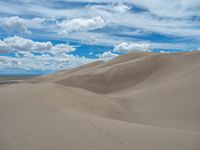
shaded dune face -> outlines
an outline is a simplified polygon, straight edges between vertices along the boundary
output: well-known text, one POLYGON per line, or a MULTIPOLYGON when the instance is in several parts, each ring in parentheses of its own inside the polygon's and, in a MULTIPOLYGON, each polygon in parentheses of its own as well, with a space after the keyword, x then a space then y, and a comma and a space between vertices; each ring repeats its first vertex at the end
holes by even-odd
MULTIPOLYGON (((163 64, 159 63, 159 58, 155 58, 157 57, 157 55, 149 53, 135 53, 133 54, 132 54, 121 56, 117 58, 106 63, 96 63, 92 65, 82 67, 79 69, 75 69, 60 78, 58 77, 58 73, 54 75, 47 76, 46 78, 49 78, 48 82, 55 82, 59 84, 87 89, 95 92, 102 93, 107 93, 115 91, 133 86, 143 81, 147 78, 152 75, 152 74, 156 69, 157 68, 163 64), (150 60, 155 59, 157 60, 152 61, 150 60)), ((41 82, 41 80, 38 81, 39 82, 41 82)))
POLYGON ((149 53, 131 53, 118 57, 115 59, 105 63, 94 63, 91 65, 83 66, 79 69, 72 70, 71 73, 67 73, 60 76, 56 74, 51 76, 53 77, 47 82, 54 82, 61 85, 81 88, 110 97, 117 99, 115 102, 125 110, 120 116, 120 120, 125 120, 129 122, 139 122, 141 123, 168 127, 185 128, 195 130, 199 130, 200 122, 200 110, 199 112, 200 105, 199 96, 200 82, 199 78, 200 74, 200 52, 193 52, 189 53, 175 53, 171 54, 149 53))
POLYGON ((130 150, 134 149, 143 150, 200 150, 200 52, 180 53, 163 54, 157 53, 137 53, 125 54, 107 62, 96 62, 89 64, 70 70, 65 70, 49 75, 38 77, 15 84, 0 86, 0 149, 4 150, 9 149, 29 150, 42 149, 47 150, 51 149, 62 150, 67 149, 71 150, 78 149, 91 149, 100 150, 104 149, 115 150, 130 150))
MULTIPOLYGON (((185 53, 169 54, 147 53, 131 53, 121 56, 117 57, 117 58, 106 63, 94 63, 90 65, 83 66, 78 69, 73 70, 68 72, 59 72, 54 75, 46 76, 47 82, 55 82, 59 84, 68 86, 84 88, 98 93, 107 93, 119 91, 127 88, 134 87, 149 80, 151 83, 161 82, 166 79, 171 77, 172 78, 177 75, 182 74, 184 78, 184 72, 190 71, 195 66, 199 67, 199 61, 200 57, 198 52, 191 53, 185 53)), ((43 80, 38 80, 38 82, 45 81, 45 79, 41 79, 43 80)))
POLYGON ((157 64, 157 59, 153 64, 149 58, 145 58, 145 60, 135 60, 121 63, 113 66, 109 66, 104 68, 100 68, 96 70, 95 69, 93 70, 89 73, 84 73, 69 77, 69 78, 58 81, 57 83, 61 84, 66 85, 84 88, 85 89, 91 90, 95 92, 102 93, 107 93, 116 91, 133 86, 134 86, 143 81, 153 74, 153 73, 161 64, 157 64))

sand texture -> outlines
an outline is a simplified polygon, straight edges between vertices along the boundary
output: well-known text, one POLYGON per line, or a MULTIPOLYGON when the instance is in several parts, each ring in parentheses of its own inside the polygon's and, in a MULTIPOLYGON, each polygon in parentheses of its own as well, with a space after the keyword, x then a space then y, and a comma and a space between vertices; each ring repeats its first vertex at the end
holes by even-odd
POLYGON ((125 54, 107 62, 100 61, 89 64, 70 70, 64 70, 51 75, 41 76, 15 83, 10 82, 6 80, 7 84, 0 85, 0 150, 200 150, 200 52, 176 53, 147 53, 140 52, 125 54))

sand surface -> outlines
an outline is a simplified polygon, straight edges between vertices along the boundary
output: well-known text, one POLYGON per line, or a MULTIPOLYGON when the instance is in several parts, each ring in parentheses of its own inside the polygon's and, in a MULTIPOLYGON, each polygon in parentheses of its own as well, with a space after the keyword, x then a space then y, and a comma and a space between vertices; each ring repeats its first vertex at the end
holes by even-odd
POLYGON ((6 85, 10 84, 17 83, 27 80, 31 79, 32 78, 36 77, 36 75, 0 75, 0 87, 2 85, 6 85))
POLYGON ((200 52, 191 52, 189 53, 175 53, 171 54, 149 53, 131 53, 121 56, 108 62, 97 62, 76 68, 72 70, 62 71, 50 75, 38 77, 15 84, 0 85, 0 150, 200 150, 200 52))

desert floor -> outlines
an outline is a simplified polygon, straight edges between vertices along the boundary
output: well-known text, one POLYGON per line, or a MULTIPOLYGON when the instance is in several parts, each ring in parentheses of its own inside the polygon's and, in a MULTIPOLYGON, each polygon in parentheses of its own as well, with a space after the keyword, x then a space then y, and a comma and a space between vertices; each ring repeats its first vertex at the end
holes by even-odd
POLYGON ((106 62, 96 62, 89 64, 70 70, 64 70, 54 74, 27 79, 16 79, 0 78, 0 150, 200 150, 200 52, 176 53, 144 53, 138 52, 120 56, 113 60, 106 62))

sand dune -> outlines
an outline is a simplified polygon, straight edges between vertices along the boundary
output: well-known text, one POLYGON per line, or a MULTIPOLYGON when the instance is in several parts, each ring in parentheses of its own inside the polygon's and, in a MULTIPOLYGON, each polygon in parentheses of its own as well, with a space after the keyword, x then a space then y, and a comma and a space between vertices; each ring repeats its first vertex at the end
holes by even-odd
POLYGON ((162 54, 160 53, 142 53, 138 52, 120 56, 115 59, 108 62, 96 62, 70 70, 64 70, 50 75, 39 77, 20 83, 0 87, 0 149, 5 150, 83 150, 100 150, 104 149, 113 150, 200 150, 200 52, 162 54))

